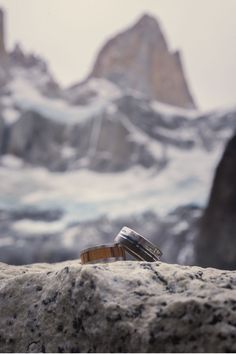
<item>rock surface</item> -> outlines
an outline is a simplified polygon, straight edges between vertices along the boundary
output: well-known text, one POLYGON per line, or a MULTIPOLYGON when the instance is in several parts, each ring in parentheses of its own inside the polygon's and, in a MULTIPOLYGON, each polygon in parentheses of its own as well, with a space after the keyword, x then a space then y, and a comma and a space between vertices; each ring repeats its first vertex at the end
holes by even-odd
POLYGON ((0 264, 0 352, 7 352, 236 352, 236 272, 227 272, 214 269, 202 269, 198 267, 187 267, 162 263, 132 262, 119 262, 111 264, 100 264, 81 266, 78 260, 54 265, 40 264, 17 267, 0 264))
POLYGON ((187 108, 194 108, 195 104, 188 86, 183 69, 179 52, 171 52, 168 48, 165 38, 159 25, 154 17, 147 15, 143 15, 137 23, 127 30, 119 34, 107 42, 101 50, 97 58, 90 77, 104 78, 116 83, 123 89, 129 88, 143 93, 152 99, 156 99, 161 102, 176 106, 187 108))
POLYGON ((236 176, 236 135, 230 139, 221 160, 217 168, 213 183, 209 202, 203 217, 201 231, 197 241, 196 251, 197 263, 202 266, 216 266, 222 269, 236 269, 236 255, 235 257, 236 241, 235 233, 236 225, 236 188, 235 184, 236 176))

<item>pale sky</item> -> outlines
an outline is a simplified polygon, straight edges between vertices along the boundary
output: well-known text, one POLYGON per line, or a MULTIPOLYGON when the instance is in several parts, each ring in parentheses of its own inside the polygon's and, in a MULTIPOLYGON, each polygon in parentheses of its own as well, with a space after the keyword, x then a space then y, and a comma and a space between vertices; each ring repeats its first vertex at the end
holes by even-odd
POLYGON ((17 40, 22 44, 24 49, 42 55, 49 63, 52 71, 58 81, 65 86, 79 81, 87 75, 95 59, 97 52, 108 38, 132 24, 145 12, 155 16, 159 20, 171 49, 181 49, 183 61, 190 87, 198 105, 202 109, 213 109, 226 106, 236 105, 236 0, 0 0, 0 4, 7 11, 7 46, 9 50, 17 40))

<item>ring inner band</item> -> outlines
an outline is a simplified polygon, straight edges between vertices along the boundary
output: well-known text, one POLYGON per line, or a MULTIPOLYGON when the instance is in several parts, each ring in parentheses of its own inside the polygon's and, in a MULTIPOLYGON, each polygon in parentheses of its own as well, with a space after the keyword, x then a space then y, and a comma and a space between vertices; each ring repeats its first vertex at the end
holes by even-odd
POLYGON ((112 260, 110 261, 119 260, 125 260, 125 250, 122 246, 117 245, 113 246, 104 246, 92 248, 86 250, 80 253, 81 264, 90 263, 94 263, 97 261, 107 261, 112 260))

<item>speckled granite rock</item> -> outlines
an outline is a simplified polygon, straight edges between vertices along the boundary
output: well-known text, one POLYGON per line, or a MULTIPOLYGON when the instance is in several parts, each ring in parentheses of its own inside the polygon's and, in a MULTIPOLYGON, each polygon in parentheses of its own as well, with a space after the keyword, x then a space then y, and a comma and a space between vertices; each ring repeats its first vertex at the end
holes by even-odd
POLYGON ((39 264, 16 267, 0 263, 0 352, 174 352, 236 352, 236 272, 224 271, 159 263, 133 262, 119 262, 111 264, 102 264, 81 266, 77 260, 53 265, 39 264))

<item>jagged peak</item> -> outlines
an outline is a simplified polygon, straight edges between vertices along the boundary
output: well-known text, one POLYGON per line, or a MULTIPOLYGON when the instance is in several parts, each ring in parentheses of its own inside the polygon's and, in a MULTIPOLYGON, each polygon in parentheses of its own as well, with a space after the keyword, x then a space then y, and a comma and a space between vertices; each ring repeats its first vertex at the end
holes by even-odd
POLYGON ((0 17, 3 18, 4 16, 5 11, 4 10, 1 6, 0 9, 0 17))
POLYGON ((4 19, 5 13, 3 8, 0 7, 0 54, 1 56, 6 54, 5 41, 5 36, 4 19))
POLYGON ((153 16, 147 13, 145 13, 139 18, 135 25, 135 26, 140 27, 142 27, 155 28, 155 27, 159 29, 159 24, 156 18, 153 16))
POLYGON ((159 22, 158 19, 153 16, 149 14, 143 14, 143 15, 139 17, 135 23, 130 27, 130 31, 134 32, 139 33, 140 36, 144 36, 150 39, 151 38, 158 38, 162 41, 165 42, 165 37, 159 22))
POLYGON ((108 41, 101 49, 94 64, 92 71, 88 77, 103 78, 113 82, 123 89, 131 89, 142 93, 152 98, 164 103, 183 108, 196 108, 187 84, 179 54, 174 54, 169 50, 167 41, 158 20, 153 16, 149 14, 143 14, 132 26, 119 33, 108 41))
POLYGON ((9 53, 10 55, 11 60, 14 65, 26 67, 28 68, 35 67, 35 66, 40 67, 43 72, 48 72, 48 68, 47 61, 40 56, 34 53, 30 52, 31 53, 26 53, 22 47, 21 43, 17 42, 16 42, 14 47, 12 51, 9 53))

